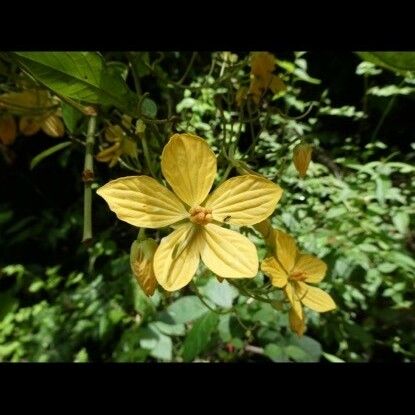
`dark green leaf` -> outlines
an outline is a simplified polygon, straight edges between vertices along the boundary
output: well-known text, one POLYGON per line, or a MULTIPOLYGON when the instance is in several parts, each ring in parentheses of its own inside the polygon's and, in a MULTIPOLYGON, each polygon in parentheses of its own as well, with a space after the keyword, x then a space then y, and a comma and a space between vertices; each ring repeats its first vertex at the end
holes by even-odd
POLYGON ((211 311, 209 311, 195 322, 184 341, 183 356, 184 361, 191 361, 201 353, 209 343, 211 335, 217 326, 219 319, 217 314, 211 311))

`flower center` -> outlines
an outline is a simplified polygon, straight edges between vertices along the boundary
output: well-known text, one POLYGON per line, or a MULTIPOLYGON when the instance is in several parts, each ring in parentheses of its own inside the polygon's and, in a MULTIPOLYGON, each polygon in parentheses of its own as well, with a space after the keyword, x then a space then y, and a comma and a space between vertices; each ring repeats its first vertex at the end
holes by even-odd
POLYGON ((292 273, 289 278, 292 280, 299 281, 303 281, 308 277, 302 272, 295 272, 297 273, 292 273))
POLYGON ((199 206, 195 207, 192 207, 189 212, 190 214, 190 221, 196 224, 201 225, 206 225, 206 224, 211 222, 212 220, 212 210, 199 206))

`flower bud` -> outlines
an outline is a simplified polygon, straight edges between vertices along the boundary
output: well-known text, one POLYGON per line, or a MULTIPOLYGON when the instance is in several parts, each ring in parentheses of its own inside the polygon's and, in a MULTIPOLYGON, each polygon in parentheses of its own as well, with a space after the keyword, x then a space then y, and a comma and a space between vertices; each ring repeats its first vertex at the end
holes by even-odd
POLYGON ((37 118, 24 116, 20 118, 19 123, 19 131, 25 136, 31 136, 35 134, 39 131, 41 125, 41 121, 37 118))
POLYGON ((293 153, 293 161, 296 168, 301 178, 304 178, 308 169, 309 164, 311 160, 312 150, 312 145, 305 143, 300 143, 294 148, 293 153))
POLYGON ((147 296, 151 296, 153 295, 158 284, 153 269, 153 258, 158 245, 152 238, 148 238, 141 241, 134 241, 131 246, 130 255, 130 263, 133 274, 139 285, 147 296))
POLYGON ((291 308, 289 312, 289 321, 291 330, 295 332, 297 335, 302 336, 306 329, 305 319, 300 319, 293 309, 291 308))
POLYGON ((52 137, 61 137, 63 136, 65 131, 63 123, 61 119, 56 115, 51 115, 45 119, 41 127, 44 132, 48 135, 52 137))
POLYGON ((6 115, 0 118, 0 142, 7 146, 13 144, 14 140, 15 141, 17 129, 16 127, 16 123, 13 116, 9 114, 6 114, 6 115))

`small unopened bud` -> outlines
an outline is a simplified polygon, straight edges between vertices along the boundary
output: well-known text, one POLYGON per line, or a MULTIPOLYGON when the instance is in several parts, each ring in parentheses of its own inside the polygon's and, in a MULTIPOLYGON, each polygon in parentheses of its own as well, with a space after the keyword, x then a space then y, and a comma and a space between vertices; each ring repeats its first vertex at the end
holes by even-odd
POLYGON ((63 136, 65 131, 63 122, 62 121, 57 115, 51 115, 45 119, 41 127, 44 132, 48 135, 55 138, 63 136))
POLYGON ((295 311, 291 308, 289 312, 289 321, 291 330, 297 334, 298 336, 302 336, 306 330, 306 326, 304 318, 300 319, 295 311))
POLYGON ((305 177, 311 160, 312 150, 312 145, 305 143, 300 143, 294 148, 293 153, 293 161, 296 168, 301 178, 305 177))
POLYGON ((9 114, 6 115, 0 118, 0 140, 3 144, 7 146, 12 144, 15 140, 17 131, 16 124, 15 120, 13 116, 9 114))
POLYGON ((23 135, 27 136, 31 136, 35 134, 39 131, 41 124, 41 122, 36 118, 24 116, 20 118, 19 123, 19 130, 23 135))
POLYGON ((153 239, 149 238, 140 241, 134 241, 131 246, 130 255, 130 263, 133 274, 139 285, 147 296, 152 296, 154 293, 158 283, 155 277, 153 266, 153 258, 158 245, 153 239))

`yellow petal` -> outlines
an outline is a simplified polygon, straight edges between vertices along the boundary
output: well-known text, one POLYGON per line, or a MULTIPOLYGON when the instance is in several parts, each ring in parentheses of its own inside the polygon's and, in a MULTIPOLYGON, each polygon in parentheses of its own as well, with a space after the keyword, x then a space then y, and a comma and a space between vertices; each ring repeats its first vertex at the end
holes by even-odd
POLYGON ((289 321, 291 330, 295 332, 297 335, 301 336, 305 333, 306 326, 304 318, 300 319, 297 314, 293 309, 290 309, 289 314, 289 321))
POLYGON ((271 284, 279 288, 283 288, 287 283, 288 279, 287 275, 285 271, 274 257, 268 257, 262 261, 261 266, 261 271, 271 279, 271 284))
POLYGON ((258 271, 258 259, 255 245, 246 237, 234 231, 212 224, 208 224, 204 226, 200 235, 200 249, 202 261, 213 272, 219 276, 225 278, 250 278, 255 277, 258 271))
POLYGON ((323 261, 316 257, 312 255, 306 254, 302 254, 298 256, 298 257, 293 270, 293 273, 297 273, 301 274, 305 277, 304 281, 308 283, 317 283, 321 281, 324 277, 326 273, 327 269, 327 265, 323 261))
POLYGON ((188 284, 196 272, 199 264, 200 258, 197 236, 194 225, 189 222, 180 226, 169 235, 161 240, 161 242, 154 256, 153 265, 156 278, 159 283, 165 290, 170 291, 178 290, 188 284))
POLYGON ((213 219, 222 222, 238 225, 253 225, 262 221, 272 214, 282 194, 282 189, 271 181, 261 177, 252 175, 242 175, 227 180, 214 191, 207 201, 206 207, 212 209, 212 213, 213 219))
POLYGON ((289 283, 285 286, 284 291, 287 297, 291 304, 293 310, 297 315, 299 319, 304 319, 302 306, 297 293, 294 287, 291 283, 289 283))
POLYGON ((116 214, 119 219, 137 227, 158 228, 170 225, 189 216, 183 205, 174 194, 151 177, 145 176, 128 176, 111 181, 97 190, 97 194, 104 198, 112 211, 116 214))
POLYGON ((130 264, 134 276, 139 285, 147 296, 152 296, 154 293, 157 286, 157 281, 154 274, 153 263, 153 258, 158 245, 152 238, 148 238, 142 241, 134 241, 131 246, 130 253, 130 264))
POLYGON ((278 230, 274 230, 275 237, 275 241, 276 255, 281 264, 287 272, 287 273, 291 273, 295 263, 297 254, 297 250, 296 243, 293 237, 284 232, 278 230))
POLYGON ((313 310, 319 312, 326 312, 335 309, 336 305, 330 295, 319 288, 308 285, 302 282, 296 282, 296 291, 303 304, 313 310))
POLYGON ((164 148, 161 158, 161 163, 162 173, 176 194, 188 205, 192 207, 199 205, 204 201, 212 186, 216 173, 216 159, 215 155, 208 145, 206 141, 199 137, 189 134, 174 134, 164 148))

